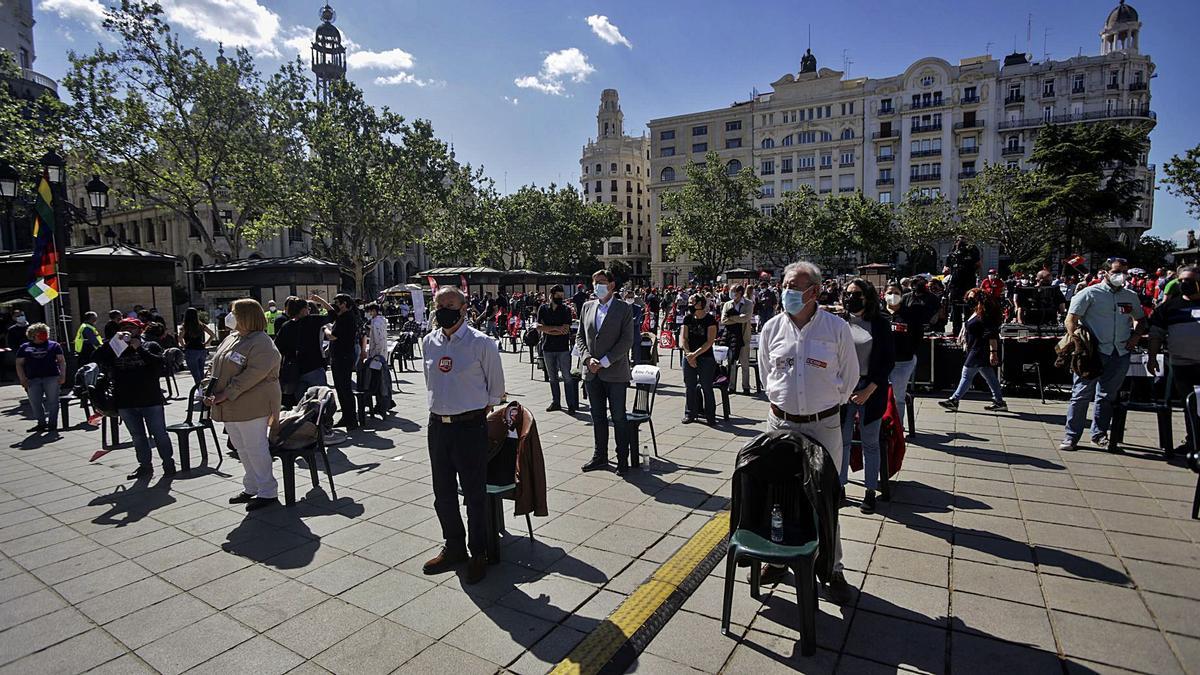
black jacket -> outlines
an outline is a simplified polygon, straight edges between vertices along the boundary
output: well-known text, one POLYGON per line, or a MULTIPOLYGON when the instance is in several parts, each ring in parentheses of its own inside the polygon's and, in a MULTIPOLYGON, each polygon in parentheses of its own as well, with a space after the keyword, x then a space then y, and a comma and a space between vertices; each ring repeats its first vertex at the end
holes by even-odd
POLYGON ((114 403, 117 409, 149 407, 165 405, 165 401, 159 381, 163 371, 164 364, 163 349, 154 341, 145 341, 138 349, 126 348, 118 358, 108 341, 95 352, 95 362, 112 378, 114 403))
POLYGON ((816 562, 817 577, 827 582, 832 576, 834 549, 838 535, 839 470, 821 444, 802 434, 786 430, 776 430, 763 433, 752 439, 740 450, 736 461, 732 493, 730 525, 731 533, 740 527, 759 530, 765 522, 769 526, 770 510, 775 503, 781 503, 786 523, 803 518, 809 504, 814 505, 817 513, 819 550, 816 562), (774 485, 768 490, 752 489, 756 482, 760 484, 766 480, 774 485), (807 503, 800 499, 801 494, 787 492, 788 487, 799 487, 807 503), (783 493, 770 494, 778 485, 783 493))

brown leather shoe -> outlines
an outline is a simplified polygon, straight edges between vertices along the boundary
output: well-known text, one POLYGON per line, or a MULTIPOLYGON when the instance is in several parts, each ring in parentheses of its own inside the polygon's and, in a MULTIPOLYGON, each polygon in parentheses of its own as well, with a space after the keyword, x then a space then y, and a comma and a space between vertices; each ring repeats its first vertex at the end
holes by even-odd
POLYGON ((438 555, 424 563, 422 570, 424 574, 429 575, 437 574, 449 571, 459 564, 467 559, 466 551, 453 551, 443 546, 438 555))
POLYGON ((464 582, 469 585, 475 584, 482 580, 486 575, 486 559, 482 556, 475 556, 470 558, 467 569, 464 582))

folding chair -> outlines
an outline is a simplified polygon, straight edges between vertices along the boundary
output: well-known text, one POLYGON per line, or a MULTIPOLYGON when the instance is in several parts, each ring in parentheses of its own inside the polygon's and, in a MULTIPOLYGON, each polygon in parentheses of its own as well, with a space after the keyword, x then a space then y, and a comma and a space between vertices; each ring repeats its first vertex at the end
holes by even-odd
POLYGON ((211 409, 198 400, 197 395, 200 391, 200 385, 196 384, 191 389, 188 395, 186 418, 184 422, 166 426, 168 432, 175 434, 179 448, 180 468, 185 472, 191 469, 191 461, 189 439, 192 432, 197 433, 201 450, 201 463, 206 464, 208 460, 208 453, 204 430, 209 430, 213 438, 214 448, 219 459, 217 465, 218 469, 223 461, 219 442, 215 430, 215 426, 211 418, 211 409))
POLYGON ((289 448, 283 447, 284 438, 273 444, 270 449, 271 455, 280 459, 283 469, 285 496, 285 505, 294 506, 296 485, 295 474, 295 461, 303 457, 310 471, 313 487, 319 487, 319 481, 315 459, 318 454, 322 457, 326 468, 332 500, 336 501, 337 497, 325 440, 324 414, 333 397, 333 391, 331 390, 320 399, 314 420, 308 420, 316 424, 317 432, 315 441, 297 448, 289 448))
POLYGON ((640 442, 637 442, 637 434, 641 423, 647 423, 650 429, 652 445, 655 457, 660 457, 657 449, 656 434, 653 424, 652 414, 657 391, 661 378, 661 369, 656 366, 644 365, 639 365, 633 368, 632 381, 634 388, 634 397, 632 408, 626 415, 626 421, 629 426, 635 442, 631 444, 631 450, 634 454, 631 458, 632 464, 636 466, 639 462, 640 442))
POLYGON ((732 381, 732 373, 728 362, 730 351, 728 347, 721 345, 714 345, 712 349, 717 364, 717 368, 713 385, 716 392, 720 394, 724 422, 729 420, 730 412, 729 391, 732 381))
POLYGON ((1198 474, 1191 515, 1192 519, 1200 519, 1200 436, 1197 432, 1196 422, 1198 418, 1197 401, 1196 392, 1188 392, 1185 402, 1185 413, 1191 432, 1191 448, 1186 459, 1187 466, 1198 474))
MULTIPOLYGON (((499 537, 504 530, 503 499, 515 500, 516 439, 508 438, 505 443, 491 451, 489 455, 487 472, 488 478, 486 485, 488 518, 487 523, 487 547, 486 556, 488 564, 496 564, 500 562, 499 551, 499 537)), ((529 513, 525 514, 530 542, 534 541, 531 519, 529 513)))

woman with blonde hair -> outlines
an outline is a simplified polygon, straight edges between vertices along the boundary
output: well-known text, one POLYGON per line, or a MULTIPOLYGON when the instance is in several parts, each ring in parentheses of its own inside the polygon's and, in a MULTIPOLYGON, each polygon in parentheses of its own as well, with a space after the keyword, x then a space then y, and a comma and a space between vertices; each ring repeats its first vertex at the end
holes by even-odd
POLYGON ((242 492, 228 500, 232 504, 246 503, 246 510, 251 511, 277 503, 277 482, 273 476, 268 439, 269 422, 280 412, 281 392, 278 378, 281 358, 272 338, 266 333, 267 320, 261 305, 253 299, 241 299, 232 303, 230 315, 233 319, 226 319, 230 332, 217 349, 211 362, 209 377, 205 387, 205 404, 212 407, 212 420, 223 422, 230 441, 237 450, 245 472, 242 492))

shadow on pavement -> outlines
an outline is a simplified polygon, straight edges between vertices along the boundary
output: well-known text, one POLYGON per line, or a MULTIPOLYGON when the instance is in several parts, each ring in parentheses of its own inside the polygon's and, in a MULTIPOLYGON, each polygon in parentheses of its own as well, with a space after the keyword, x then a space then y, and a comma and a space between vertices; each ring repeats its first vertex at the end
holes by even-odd
POLYGON ((312 562, 321 545, 321 537, 313 533, 305 521, 306 518, 327 517, 354 519, 363 514, 364 508, 349 498, 342 498, 332 503, 321 488, 314 488, 292 507, 274 506, 247 514, 241 523, 226 534, 226 542, 221 545, 223 550, 278 569, 300 569, 312 562))
POLYGON ((112 493, 95 498, 88 504, 93 506, 108 505, 110 509, 93 519, 92 523, 120 527, 138 522, 155 510, 165 507, 178 501, 169 493, 174 477, 163 476, 151 487, 149 477, 138 479, 128 487, 120 485, 112 493))

